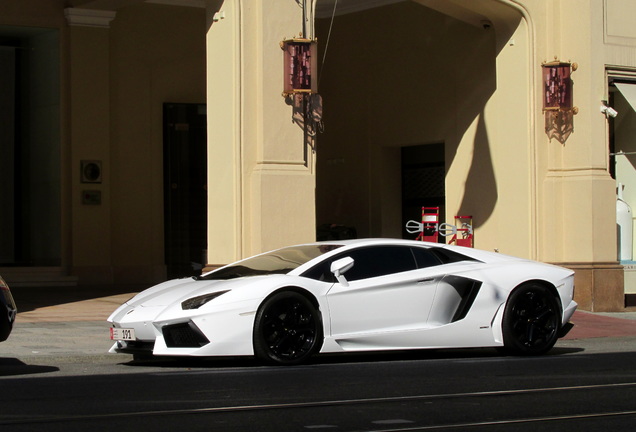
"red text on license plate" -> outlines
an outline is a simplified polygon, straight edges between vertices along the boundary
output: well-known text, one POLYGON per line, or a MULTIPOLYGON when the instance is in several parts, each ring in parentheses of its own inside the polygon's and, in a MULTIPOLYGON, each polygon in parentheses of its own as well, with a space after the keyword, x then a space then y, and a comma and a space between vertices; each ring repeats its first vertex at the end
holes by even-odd
POLYGON ((126 341, 131 340, 135 340, 135 333, 134 329, 116 328, 110 328, 110 340, 122 340, 126 341))

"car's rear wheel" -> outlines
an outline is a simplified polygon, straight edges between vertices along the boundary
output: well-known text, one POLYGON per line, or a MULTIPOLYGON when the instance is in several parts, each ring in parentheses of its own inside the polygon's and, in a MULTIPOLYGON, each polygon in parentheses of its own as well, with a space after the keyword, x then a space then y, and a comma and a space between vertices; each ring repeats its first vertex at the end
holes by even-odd
POLYGON ((323 339, 322 323, 320 313, 308 298, 294 291, 285 291, 276 294, 265 301, 260 307, 255 318, 253 338, 254 352, 257 358, 270 364, 292 365, 304 362, 319 350, 322 345, 323 339))
POLYGON ((503 325, 504 348, 510 353, 520 355, 538 355, 549 351, 557 341, 560 323, 560 309, 558 300, 549 288, 539 283, 527 283, 514 290, 509 298, 504 312, 503 325))

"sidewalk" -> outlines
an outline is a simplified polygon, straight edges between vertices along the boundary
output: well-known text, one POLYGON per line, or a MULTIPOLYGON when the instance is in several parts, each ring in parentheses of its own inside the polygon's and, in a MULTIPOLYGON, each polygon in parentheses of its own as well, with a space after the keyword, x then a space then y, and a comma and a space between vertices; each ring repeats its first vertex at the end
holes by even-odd
POLYGON ((98 287, 70 287, 12 288, 12 292, 18 308, 18 316, 11 335, 7 341, 0 343, 0 358, 18 358, 29 363, 36 362, 43 357, 57 357, 66 362, 71 362, 80 357, 90 356, 93 360, 121 358, 107 353, 113 343, 109 338, 109 326, 106 320, 115 309, 146 286, 100 286, 98 287))
POLYGON ((584 311, 576 311, 571 321, 575 326, 563 340, 579 339, 636 336, 636 312, 598 313, 592 313, 584 311))
MULTIPOLYGON (((0 357, 23 357, 58 356, 68 358, 85 355, 95 356, 106 355, 112 343, 109 338, 107 318, 116 308, 145 287, 118 287, 65 288, 25 288, 13 291, 19 311, 17 320, 12 334, 7 341, 0 343, 0 357)), ((611 344, 620 345, 620 350, 636 350, 636 312, 612 313, 592 313, 577 310, 572 319, 575 326, 566 337, 560 340, 557 346, 587 345, 594 343, 597 351, 606 351, 611 344)))
POLYGON ((18 316, 17 323, 60 322, 91 321, 105 321, 110 314, 119 306, 139 292, 148 287, 144 286, 125 285, 121 286, 108 285, 110 286, 72 287, 55 287, 19 288, 11 289, 18 308, 18 316))

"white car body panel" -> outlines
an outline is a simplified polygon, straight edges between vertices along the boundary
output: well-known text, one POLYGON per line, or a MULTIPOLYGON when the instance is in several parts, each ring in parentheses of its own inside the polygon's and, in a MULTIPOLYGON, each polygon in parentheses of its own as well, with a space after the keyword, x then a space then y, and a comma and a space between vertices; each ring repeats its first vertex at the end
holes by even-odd
POLYGON ((331 327, 331 335, 336 338, 360 333, 405 331, 425 327, 434 296, 437 280, 434 275, 429 278, 418 271, 412 271, 394 275, 390 275, 350 282, 348 287, 336 283, 327 294, 331 327))
MULTIPOLYGON (((514 288, 528 281, 537 280, 554 286, 557 290, 562 311, 561 324, 566 325, 577 306, 573 299, 573 271, 564 268, 474 249, 401 240, 368 239, 364 240, 324 242, 341 246, 284 274, 244 277, 226 280, 207 280, 179 279, 165 282, 142 292, 115 310, 108 319, 114 327, 134 329, 138 342, 150 344, 153 355, 198 356, 234 356, 255 355, 252 337, 258 309, 272 293, 292 287, 315 300, 322 317, 324 340, 320 352, 327 353, 351 351, 392 350, 426 348, 495 347, 504 345, 502 323, 506 301, 514 288), (358 247, 381 245, 444 248, 480 261, 461 261, 349 282, 322 281, 300 276, 317 262, 344 255, 358 247), (210 342, 202 346, 169 347, 162 332, 168 326, 193 323, 210 342), (183 309, 182 302, 195 297, 221 291, 228 291, 197 309, 183 309)), ((110 352, 129 352, 134 344, 126 341, 116 341, 110 352)))

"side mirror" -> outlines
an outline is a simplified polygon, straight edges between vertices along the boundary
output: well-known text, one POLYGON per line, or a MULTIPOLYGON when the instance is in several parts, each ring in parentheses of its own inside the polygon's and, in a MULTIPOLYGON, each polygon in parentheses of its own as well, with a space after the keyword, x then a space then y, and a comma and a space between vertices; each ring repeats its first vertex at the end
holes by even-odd
POLYGON ((349 270, 354 266, 354 262, 353 258, 349 257, 345 257, 335 261, 331 265, 330 270, 334 275, 339 282, 344 286, 348 286, 348 283, 343 274, 349 270))

